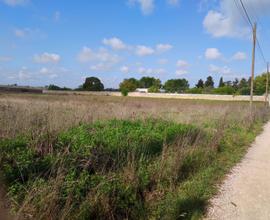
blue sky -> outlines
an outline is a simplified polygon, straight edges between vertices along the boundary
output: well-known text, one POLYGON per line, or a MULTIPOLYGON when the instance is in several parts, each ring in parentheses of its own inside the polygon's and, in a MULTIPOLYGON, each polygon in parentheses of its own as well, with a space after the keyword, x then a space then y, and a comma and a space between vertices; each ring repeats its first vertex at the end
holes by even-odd
MULTIPOLYGON (((117 88, 119 83, 125 78, 133 77, 152 76, 165 80, 173 78, 187 78, 192 86, 200 79, 212 75, 217 81, 221 75, 227 80, 249 76, 251 63, 251 35, 250 28, 242 17, 241 12, 233 0, 98 0, 48 0, 44 1, 30 0, 0 0, 0 84, 14 84, 40 86, 55 84, 74 88, 83 83, 85 76, 97 76, 104 82, 105 86, 117 88)), ((243 0, 252 19, 258 21, 258 33, 260 42, 267 60, 269 56, 270 46, 270 21, 270 0, 243 0)), ((256 58, 256 75, 265 70, 266 66, 258 52, 256 58)))

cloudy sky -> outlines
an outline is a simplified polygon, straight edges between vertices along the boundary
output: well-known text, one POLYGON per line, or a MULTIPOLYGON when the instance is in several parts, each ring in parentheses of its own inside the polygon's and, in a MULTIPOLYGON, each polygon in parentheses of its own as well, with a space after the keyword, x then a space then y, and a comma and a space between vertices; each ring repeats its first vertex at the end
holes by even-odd
MULTIPOLYGON (((96 76, 102 79, 106 87, 117 87, 122 78, 149 76, 159 77, 163 81, 173 78, 187 78, 192 85, 200 78, 204 78, 211 74, 217 80, 222 75, 227 81, 236 77, 246 77, 250 76, 251 56, 251 33, 250 28, 244 19, 238 0, 110 0, 48 0, 44 1, 32 0, 0 0, 0 84, 13 84, 41 86, 55 84, 62 86, 76 87, 81 84, 86 76, 96 76)), ((258 21, 258 36, 266 58, 269 59, 270 43, 270 0, 243 0, 252 19, 258 21)), ((265 70, 265 64, 259 53, 257 52, 256 75, 265 70)))

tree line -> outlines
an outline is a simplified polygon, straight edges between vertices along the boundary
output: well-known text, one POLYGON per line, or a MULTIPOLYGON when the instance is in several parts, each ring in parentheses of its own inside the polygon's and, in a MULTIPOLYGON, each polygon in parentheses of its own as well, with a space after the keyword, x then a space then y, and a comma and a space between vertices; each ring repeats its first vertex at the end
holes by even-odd
MULTIPOLYGON (((172 93, 179 93, 202 94, 207 94, 242 95, 250 95, 250 89, 251 79, 242 78, 240 79, 236 78, 231 81, 224 81, 222 76, 216 86, 212 76, 209 76, 204 80, 200 78, 194 87, 190 87, 188 80, 184 78, 178 79, 171 79, 167 80, 163 85, 160 79, 153 77, 143 77, 139 79, 131 78, 124 79, 120 84, 118 89, 104 89, 104 86, 100 79, 96 77, 90 77, 86 78, 84 83, 80 86, 73 90, 78 91, 120 91, 125 97, 129 92, 133 92, 140 88, 147 88, 149 93, 157 93, 161 92, 172 93)), ((264 95, 266 88, 266 78, 267 74, 263 73, 255 78, 254 83, 254 95, 264 95)), ((58 86, 54 85, 49 85, 46 89, 53 90, 72 90, 72 89, 65 87, 62 88, 58 86)))

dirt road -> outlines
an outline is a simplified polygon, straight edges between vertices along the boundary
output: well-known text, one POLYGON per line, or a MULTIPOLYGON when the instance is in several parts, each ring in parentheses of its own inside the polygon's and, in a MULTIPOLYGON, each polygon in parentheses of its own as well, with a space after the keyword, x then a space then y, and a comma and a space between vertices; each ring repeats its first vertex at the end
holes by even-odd
POLYGON ((233 170, 221 187, 219 195, 212 200, 212 205, 209 210, 207 219, 229 220, 266 220, 270 219, 270 121, 265 127, 263 133, 256 138, 256 140, 241 163, 236 167, 233 170))

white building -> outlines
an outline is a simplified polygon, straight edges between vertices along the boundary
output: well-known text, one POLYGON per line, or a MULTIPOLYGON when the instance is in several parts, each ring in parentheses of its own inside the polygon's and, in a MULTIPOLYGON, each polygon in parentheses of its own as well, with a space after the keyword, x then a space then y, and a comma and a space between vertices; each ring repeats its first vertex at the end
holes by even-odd
POLYGON ((143 93, 148 93, 148 88, 138 88, 137 87, 136 92, 143 93))

